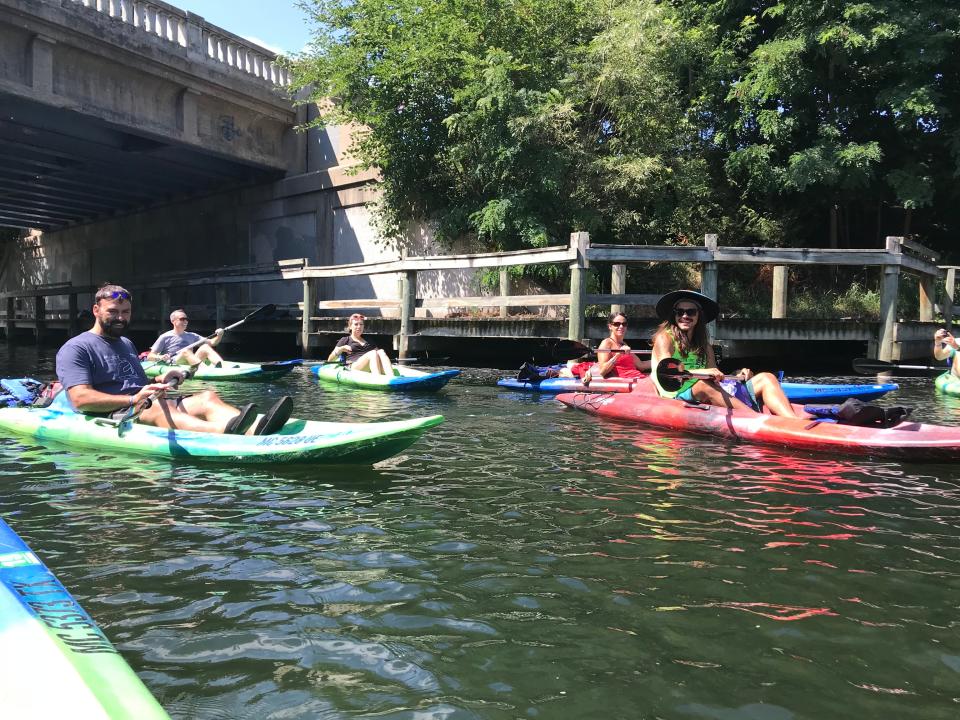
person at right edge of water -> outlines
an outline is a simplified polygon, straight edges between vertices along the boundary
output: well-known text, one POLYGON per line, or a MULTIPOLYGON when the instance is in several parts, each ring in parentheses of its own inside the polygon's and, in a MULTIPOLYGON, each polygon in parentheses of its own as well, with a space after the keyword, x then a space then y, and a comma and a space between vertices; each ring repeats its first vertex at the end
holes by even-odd
POLYGON ((945 329, 941 328, 935 332, 933 354, 937 361, 943 361, 952 359, 951 368, 951 372, 954 377, 960 377, 960 353, 958 353, 960 345, 953 335, 945 329))

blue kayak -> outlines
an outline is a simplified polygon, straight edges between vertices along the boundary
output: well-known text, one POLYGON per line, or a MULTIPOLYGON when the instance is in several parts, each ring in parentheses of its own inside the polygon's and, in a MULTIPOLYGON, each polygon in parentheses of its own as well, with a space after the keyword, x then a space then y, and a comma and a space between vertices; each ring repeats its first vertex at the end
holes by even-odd
MULTIPOLYGON (((786 395, 791 402, 800 404, 807 403, 831 403, 850 398, 854 398, 865 401, 879 398, 885 394, 899 389, 898 385, 893 383, 871 384, 824 384, 783 382, 782 386, 786 395)), ((497 386, 510 389, 553 394, 568 392, 588 392, 601 390, 595 383, 585 387, 577 378, 549 378, 536 382, 523 381, 512 378, 504 378, 497 381, 497 386)), ((626 379, 606 378, 602 391, 612 390, 605 385, 619 381, 624 384, 624 391, 628 391, 630 385, 626 379)))

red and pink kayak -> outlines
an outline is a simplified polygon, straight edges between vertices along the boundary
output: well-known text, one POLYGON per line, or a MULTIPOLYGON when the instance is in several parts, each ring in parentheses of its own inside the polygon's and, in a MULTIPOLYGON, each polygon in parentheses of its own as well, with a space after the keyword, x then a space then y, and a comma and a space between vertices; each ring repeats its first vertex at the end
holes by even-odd
MULTIPOLYGON (((565 405, 602 417, 672 430, 712 435, 730 440, 785 446, 799 449, 928 461, 960 459, 960 427, 939 426, 908 421, 887 429, 824 422, 805 414, 799 418, 780 417, 746 410, 729 411, 725 408, 691 404, 678 400, 661 398, 648 378, 636 382, 630 392, 586 393, 567 393, 556 396, 565 405)), ((803 406, 795 406, 801 414, 803 406)))

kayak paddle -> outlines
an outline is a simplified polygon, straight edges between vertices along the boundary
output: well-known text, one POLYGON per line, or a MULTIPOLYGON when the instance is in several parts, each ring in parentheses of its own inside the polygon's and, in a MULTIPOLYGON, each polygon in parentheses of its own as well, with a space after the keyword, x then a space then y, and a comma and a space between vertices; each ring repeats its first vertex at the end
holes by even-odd
POLYGON ((577 341, 573 340, 560 340, 553 347, 552 354, 555 359, 563 362, 579 358, 585 355, 594 354, 598 352, 628 352, 632 354, 645 355, 649 355, 651 350, 632 350, 626 351, 618 349, 610 349, 592 348, 577 341))
POLYGON ((868 375, 899 370, 924 371, 942 373, 948 370, 947 366, 912 365, 900 364, 878 360, 873 360, 865 358, 856 358, 852 363, 854 371, 860 374, 868 375))
MULTIPOLYGON (((262 316, 271 315, 276 311, 276 305, 271 303, 260 307, 250 313, 238 321, 224 328, 224 333, 240 326, 251 319, 262 316)), ((212 334, 195 342, 178 351, 178 354, 187 350, 191 350, 216 338, 216 333, 212 334)), ((151 361, 156 364, 161 361, 151 361)))
POLYGON ((694 378, 700 380, 709 379, 704 376, 685 372, 680 369, 680 362, 673 358, 665 358, 657 366, 655 372, 657 380, 661 387, 668 392, 673 392, 679 390, 682 385, 684 380, 694 378))

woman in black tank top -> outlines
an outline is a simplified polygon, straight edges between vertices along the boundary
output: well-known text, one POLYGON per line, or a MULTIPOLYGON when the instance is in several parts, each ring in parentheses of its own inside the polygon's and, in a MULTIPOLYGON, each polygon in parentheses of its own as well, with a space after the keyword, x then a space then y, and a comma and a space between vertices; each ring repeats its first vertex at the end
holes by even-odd
POLYGON ((336 362, 342 359, 349 365, 352 370, 367 371, 373 374, 390 376, 394 375, 392 363, 386 353, 374 344, 364 340, 362 336, 364 328, 365 317, 357 312, 349 317, 347 329, 350 333, 347 337, 341 338, 329 356, 327 361, 336 362))

